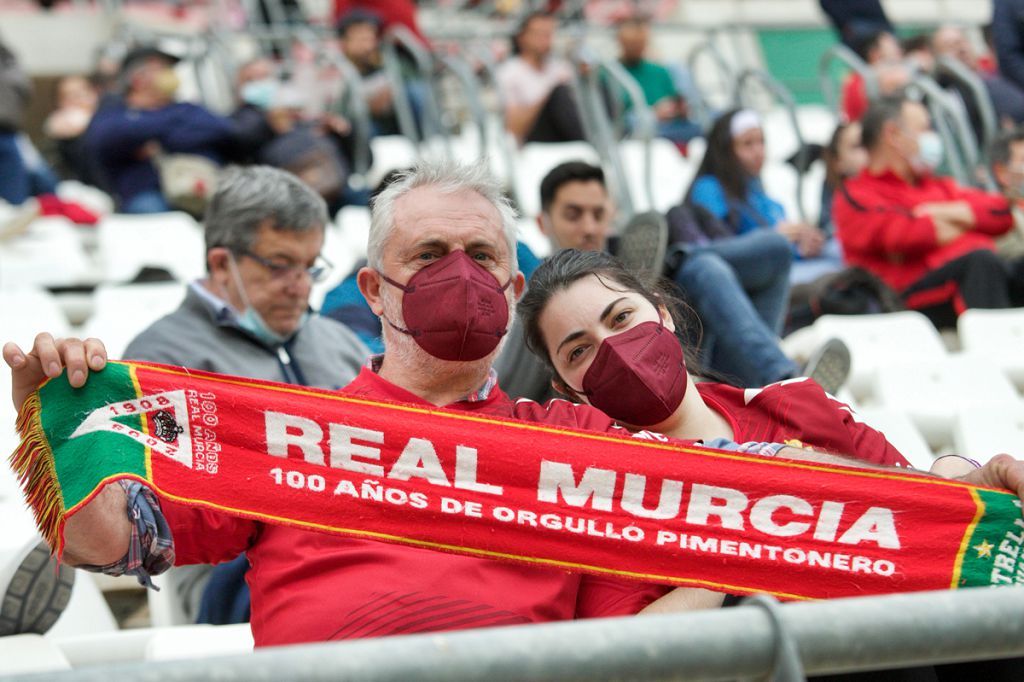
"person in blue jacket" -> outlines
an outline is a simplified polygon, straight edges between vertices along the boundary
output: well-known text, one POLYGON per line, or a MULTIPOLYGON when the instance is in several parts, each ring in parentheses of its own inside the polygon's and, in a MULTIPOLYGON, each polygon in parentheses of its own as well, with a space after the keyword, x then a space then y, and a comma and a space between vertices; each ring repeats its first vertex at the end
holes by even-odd
POLYGON ((122 213, 152 213, 171 210, 161 190, 159 174, 153 162, 157 153, 198 155, 220 164, 234 151, 236 137, 234 124, 227 118, 219 116, 196 104, 174 101, 179 82, 173 68, 176 58, 154 48, 147 47, 134 50, 125 57, 121 72, 124 96, 108 98, 95 115, 86 133, 86 145, 95 157, 122 213))

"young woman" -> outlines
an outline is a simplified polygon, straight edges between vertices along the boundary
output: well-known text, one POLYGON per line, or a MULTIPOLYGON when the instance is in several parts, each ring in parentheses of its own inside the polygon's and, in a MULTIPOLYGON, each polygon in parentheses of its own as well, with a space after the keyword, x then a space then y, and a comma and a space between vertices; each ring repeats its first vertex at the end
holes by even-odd
POLYGON ((808 282, 822 275, 841 269, 842 260, 835 240, 826 240, 825 235, 813 225, 787 219, 783 206, 765 192, 760 176, 765 162, 765 139, 761 117, 750 109, 735 109, 725 113, 716 120, 709 133, 705 155, 684 201, 704 208, 726 223, 737 234, 745 234, 758 229, 774 229, 791 241, 795 258, 790 273, 791 284, 808 282))
MULTIPOLYGON (((681 328, 673 297, 648 288, 607 253, 564 250, 544 261, 533 274, 518 311, 528 347, 552 368, 554 388, 574 401, 592 404, 632 431, 649 430, 680 439, 709 441, 720 438, 742 443, 783 443, 837 455, 836 463, 851 457, 878 465, 910 466, 906 459, 879 432, 859 421, 849 407, 833 398, 810 379, 794 379, 752 390, 707 381, 695 382, 686 366, 694 367, 675 332, 681 328)), ((948 457, 932 470, 943 475, 966 472, 964 459, 948 457)))

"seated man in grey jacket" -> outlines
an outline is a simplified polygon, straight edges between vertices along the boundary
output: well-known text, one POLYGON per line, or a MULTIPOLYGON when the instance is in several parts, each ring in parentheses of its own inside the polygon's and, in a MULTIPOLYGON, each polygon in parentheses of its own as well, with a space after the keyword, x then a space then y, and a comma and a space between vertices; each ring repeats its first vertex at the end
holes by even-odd
MULTIPOLYGON (((204 216, 208 277, 190 284, 183 305, 139 334, 126 349, 124 358, 178 365, 202 370, 335 390, 353 379, 370 352, 344 324, 311 313, 308 302, 312 283, 325 275, 330 265, 320 257, 328 215, 324 200, 290 173, 264 166, 225 170, 204 216)), ((182 615, 189 620, 220 623, 247 620, 248 595, 240 578, 248 567, 244 556, 213 571, 216 586, 203 595, 212 567, 197 565, 174 570, 164 579, 182 596, 182 615)))

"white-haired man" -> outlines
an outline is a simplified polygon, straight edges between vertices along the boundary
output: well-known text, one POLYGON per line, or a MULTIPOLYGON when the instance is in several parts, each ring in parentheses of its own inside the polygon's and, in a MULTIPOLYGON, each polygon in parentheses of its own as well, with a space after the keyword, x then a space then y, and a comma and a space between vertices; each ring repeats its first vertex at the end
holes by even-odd
MULTIPOLYGON (((374 359, 344 391, 352 395, 606 431, 616 428, 607 416, 593 408, 559 401, 544 406, 528 401, 512 402, 497 385, 491 366, 511 321, 511 308, 525 286, 515 262, 514 215, 495 182, 480 167, 423 164, 381 193, 375 202, 368 249, 368 264, 357 277, 372 310, 383 319, 385 354, 374 359)), ((667 592, 668 588, 567 573, 560 570, 499 562, 270 525, 162 502, 162 513, 173 537, 177 563, 216 562, 245 550, 251 563, 252 627, 257 645, 341 639, 637 613, 667 592)), ((131 531, 121 487, 110 486, 67 522, 65 559, 78 564, 102 565, 118 561, 128 551, 131 531)), ((102 368, 105 354, 99 341, 55 340, 41 334, 28 355, 12 343, 4 346, 4 358, 13 369, 14 402, 18 407, 45 376, 55 376, 66 363, 72 385, 82 385, 89 371, 102 368)), ((1003 455, 972 476, 972 481, 1010 487, 1024 494, 1024 466, 1003 455)), ((681 607, 713 603, 715 599, 687 599, 694 591, 675 590, 668 598, 681 607)), ((828 460, 828 455, 793 450, 804 459, 828 460)))

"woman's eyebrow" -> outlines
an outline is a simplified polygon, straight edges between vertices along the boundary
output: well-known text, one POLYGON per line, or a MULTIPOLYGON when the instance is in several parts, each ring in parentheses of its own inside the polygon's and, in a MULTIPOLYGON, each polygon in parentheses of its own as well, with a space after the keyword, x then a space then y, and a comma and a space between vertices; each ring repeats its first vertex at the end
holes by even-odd
POLYGON ((599 318, 602 321, 606 319, 611 313, 616 305, 625 300, 627 300, 627 297, 620 297, 609 304, 602 312, 599 318))

